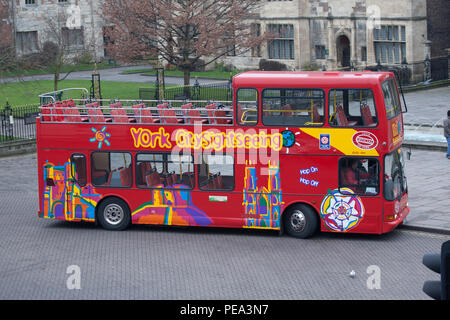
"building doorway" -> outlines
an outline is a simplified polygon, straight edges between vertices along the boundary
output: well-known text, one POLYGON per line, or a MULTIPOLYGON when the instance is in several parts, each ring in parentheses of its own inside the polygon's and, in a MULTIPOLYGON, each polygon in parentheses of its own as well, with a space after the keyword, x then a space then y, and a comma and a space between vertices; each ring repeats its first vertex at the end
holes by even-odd
POLYGON ((347 36, 343 35, 342 35, 337 38, 336 44, 337 60, 338 66, 343 67, 350 67, 350 55, 351 57, 350 50, 350 42, 347 36))

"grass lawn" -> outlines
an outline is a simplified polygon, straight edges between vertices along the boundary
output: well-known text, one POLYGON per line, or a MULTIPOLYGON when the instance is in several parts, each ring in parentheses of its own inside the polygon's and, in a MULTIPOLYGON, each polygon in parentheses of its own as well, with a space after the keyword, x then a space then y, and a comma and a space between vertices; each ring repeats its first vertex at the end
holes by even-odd
MULTIPOLYGON (((39 99, 38 95, 44 93, 53 91, 53 81, 49 80, 42 80, 40 81, 33 81, 10 83, 0 84, 0 108, 3 108, 6 104, 7 99, 11 107, 33 104, 39 104, 39 99)), ((151 84, 105 81, 101 81, 101 88, 103 99, 139 99, 139 88, 151 88, 155 86, 151 84)), ((59 89, 70 88, 85 88, 89 90, 91 84, 91 80, 67 80, 60 82, 59 89)), ((76 96, 69 96, 72 98, 80 98, 80 91, 76 91, 76 96)))
MULTIPOLYGON (((2 77, 25 76, 31 75, 48 74, 54 73, 50 68, 42 68, 44 69, 27 70, 5 73, 0 73, 1 78, 2 77)), ((62 73, 70 71, 83 71, 94 70, 94 64, 80 64, 75 66, 67 65, 62 67, 62 73)), ((115 66, 110 64, 106 63, 100 63, 96 65, 98 70, 104 69, 108 69, 120 66, 115 66)))
MULTIPOLYGON (((227 80, 231 77, 239 73, 240 71, 227 72, 217 71, 206 71, 204 72, 191 72, 191 79, 196 77, 200 78, 217 79, 222 79, 227 80)), ((145 75, 154 76, 157 72, 153 70, 148 68, 147 69, 143 68, 144 69, 140 69, 126 70, 120 73, 123 74, 132 74, 139 73, 145 75)), ((181 71, 164 71, 164 76, 170 76, 183 77, 184 73, 181 71)))

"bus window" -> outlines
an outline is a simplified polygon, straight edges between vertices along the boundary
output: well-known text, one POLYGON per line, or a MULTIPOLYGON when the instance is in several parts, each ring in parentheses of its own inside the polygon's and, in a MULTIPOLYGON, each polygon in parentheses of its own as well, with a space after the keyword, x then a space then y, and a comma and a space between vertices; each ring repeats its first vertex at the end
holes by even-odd
POLYGON ((76 181, 77 181, 80 186, 85 186, 87 182, 87 173, 86 158, 84 154, 73 154, 71 155, 72 171, 72 175, 76 181))
POLYGON ((244 88, 237 91, 237 122, 242 125, 253 125, 257 124, 258 120, 258 93, 256 89, 250 88, 244 88))
POLYGON ((329 122, 331 126, 350 127, 356 126, 371 127, 377 127, 378 122, 373 93, 371 89, 333 89, 329 91, 329 96, 328 100, 329 104, 329 122))
POLYGON ((91 158, 91 180, 94 186, 109 187, 131 187, 132 183, 132 159, 131 154, 119 152, 93 152, 91 158))
POLYGON ((377 159, 359 158, 341 158, 339 161, 339 188, 350 188, 355 194, 372 195, 377 195, 379 191, 379 168, 377 159))
POLYGON ((234 190, 234 160, 232 156, 226 155, 205 155, 200 158, 200 163, 198 166, 198 172, 199 188, 202 190, 234 190))
POLYGON ((405 192, 407 188, 407 184, 405 175, 404 170, 404 159, 402 149, 397 149, 397 150, 385 156, 384 167, 384 195, 386 200, 390 201, 394 200, 398 198, 405 192))
POLYGON ((296 126, 323 126, 325 97, 323 90, 317 89, 304 89, 272 88, 270 89, 264 89, 262 95, 262 101, 263 123, 265 125, 296 126))
POLYGON ((181 156, 164 153, 165 154, 149 153, 139 153, 136 157, 136 186, 142 188, 170 188, 176 185, 182 185, 190 189, 194 188, 194 167, 192 155, 185 155, 181 156))
POLYGON ((382 83, 382 88, 384 99, 387 117, 387 119, 390 119, 396 116, 401 113, 401 107, 399 98, 394 79, 388 79, 382 83))

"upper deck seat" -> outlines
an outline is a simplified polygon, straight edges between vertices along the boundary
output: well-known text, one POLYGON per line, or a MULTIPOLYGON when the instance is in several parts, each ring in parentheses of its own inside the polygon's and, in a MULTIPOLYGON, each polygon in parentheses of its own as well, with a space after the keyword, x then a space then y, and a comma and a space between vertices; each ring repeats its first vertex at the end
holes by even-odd
POLYGON ((208 122, 208 120, 202 117, 199 110, 195 109, 189 109, 188 111, 188 115, 186 123, 190 124, 194 124, 200 122, 203 124, 209 123, 208 122))
POLYGON ((142 113, 141 112, 143 107, 144 109, 145 105, 144 103, 141 103, 139 104, 132 105, 132 108, 135 116, 138 123, 142 121, 139 119, 141 119, 142 113))
POLYGON ((215 113, 216 108, 217 108, 215 104, 213 103, 206 106, 205 105, 205 109, 207 109, 207 113, 210 125, 211 124, 216 124, 215 113))
POLYGON ((349 126, 354 126, 358 123, 355 121, 348 121, 347 117, 341 105, 338 105, 336 108, 336 118, 338 126, 348 127, 349 126))
POLYGON ((360 108, 364 126, 369 126, 373 127, 376 126, 376 122, 373 119, 373 117, 371 113, 370 108, 367 104, 362 104, 360 107, 360 108))
POLYGON ((66 122, 88 122, 90 118, 81 116, 81 115, 74 101, 73 99, 65 101, 66 105, 64 109, 64 113, 66 122))
POLYGON ((52 117, 51 112, 52 104, 48 104, 46 105, 42 105, 41 108, 41 118, 43 122, 48 122, 52 121, 52 117))
POLYGON ((91 102, 93 103, 86 104, 86 107, 89 119, 90 122, 97 123, 112 122, 112 118, 106 118, 101 110, 98 106, 98 102, 91 102))
POLYGON ((64 109, 66 105, 65 105, 63 101, 56 101, 52 110, 53 117, 53 121, 60 122, 64 122, 64 109))
POLYGON ((114 103, 110 105, 110 111, 115 123, 135 123, 136 119, 133 117, 129 117, 127 113, 123 108, 121 103, 119 101, 118 103, 114 103))
POLYGON ((177 124, 184 123, 184 119, 177 118, 177 116, 174 110, 167 107, 163 108, 162 107, 161 111, 163 123, 168 124, 177 124))
POLYGON ((216 124, 232 124, 232 120, 228 118, 225 111, 223 110, 216 110, 215 113, 215 118, 216 124))

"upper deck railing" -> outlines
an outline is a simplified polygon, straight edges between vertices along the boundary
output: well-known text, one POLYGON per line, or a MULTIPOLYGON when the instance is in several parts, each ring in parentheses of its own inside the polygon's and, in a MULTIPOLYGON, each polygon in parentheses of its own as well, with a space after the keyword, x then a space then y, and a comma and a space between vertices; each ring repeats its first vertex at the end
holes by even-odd
POLYGON ((87 93, 87 89, 77 88, 71 88, 39 95, 41 101, 50 100, 52 103, 44 104, 39 108, 41 112, 40 117, 42 123, 81 123, 102 124, 109 123, 132 124, 170 124, 174 125, 179 124, 185 124, 192 125, 196 123, 215 125, 233 125, 233 109, 231 101, 207 101, 203 100, 191 101, 167 100, 168 101, 145 100, 114 100, 70 99, 68 96, 66 100, 57 101, 62 98, 62 95, 72 90, 83 90, 87 93))

